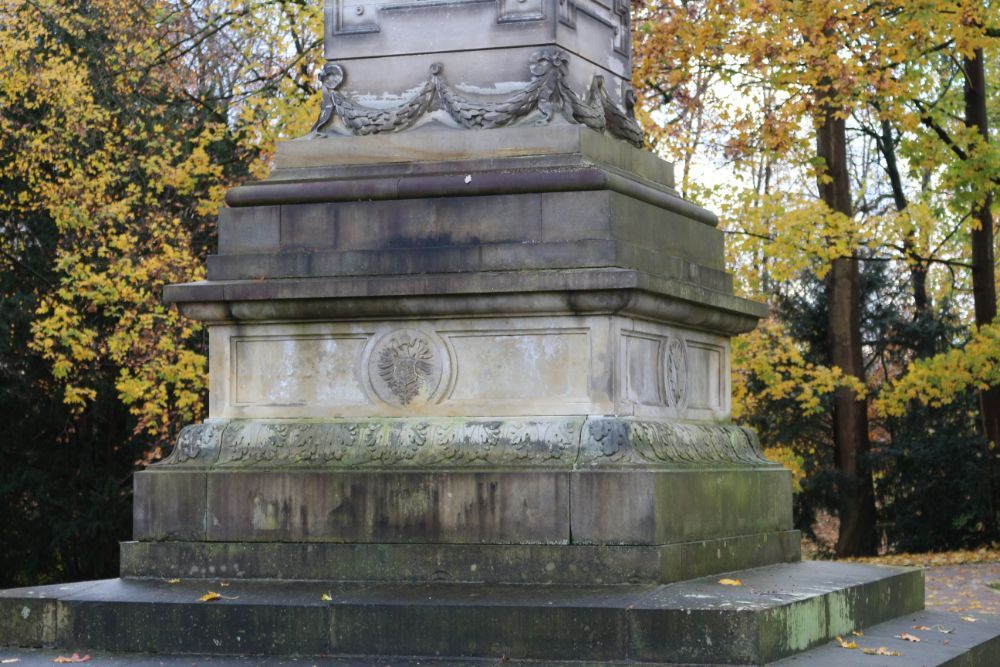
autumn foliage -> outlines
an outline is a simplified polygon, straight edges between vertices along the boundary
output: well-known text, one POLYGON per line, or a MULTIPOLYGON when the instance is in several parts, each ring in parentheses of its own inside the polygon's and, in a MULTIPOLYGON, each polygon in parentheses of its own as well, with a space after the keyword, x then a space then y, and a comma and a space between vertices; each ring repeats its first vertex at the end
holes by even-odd
POLYGON ((0 584, 35 580, 42 574, 66 578, 103 575, 114 570, 114 541, 126 535, 131 467, 160 458, 183 425, 204 417, 206 362, 202 327, 159 303, 163 284, 202 279, 205 256, 214 243, 214 217, 227 187, 265 172, 275 138, 302 133, 311 121, 321 6, 272 0, 262 2, 79 0, 0 0, 0 332, 0 406, 7 436, 0 438, 0 501, 9 509, 0 521, 8 547, 0 555, 0 584))
POLYGON ((798 497, 799 525, 806 530, 818 510, 829 510, 840 517, 839 554, 872 553, 877 547, 942 548, 957 540, 974 543, 997 539, 1000 480, 996 441, 1000 431, 998 381, 993 194, 1000 180, 1000 152, 987 127, 1000 110, 994 86, 1000 33, 1000 11, 990 3, 936 0, 872 2, 845 0, 671 0, 634 3, 636 85, 642 119, 660 151, 678 162, 679 186, 686 195, 722 213, 732 265, 742 294, 771 303, 772 320, 733 343, 737 417, 757 426, 772 454, 792 467, 803 490, 798 497))

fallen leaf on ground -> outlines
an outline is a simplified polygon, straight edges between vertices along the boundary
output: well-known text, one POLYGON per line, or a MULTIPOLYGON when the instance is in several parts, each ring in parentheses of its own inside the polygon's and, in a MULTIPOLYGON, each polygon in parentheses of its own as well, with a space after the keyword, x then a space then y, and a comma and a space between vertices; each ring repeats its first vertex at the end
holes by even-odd
POLYGON ((964 616, 960 617, 962 621, 969 622, 977 622, 977 620, 975 617, 967 616, 964 616))
POLYGON ((91 655, 84 655, 82 656, 75 652, 72 656, 60 656, 56 657, 53 661, 55 663, 77 663, 86 662, 91 660, 91 655))
POLYGON ((898 656, 902 655, 897 651, 893 651, 885 647, 879 647, 874 649, 872 648, 865 648, 861 651, 867 655, 892 656, 898 656))
POLYGON ((220 599, 222 596, 218 593, 213 591, 209 591, 209 592, 199 598, 199 601, 208 602, 220 599))
POLYGON ((836 640, 839 644, 841 648, 848 649, 857 649, 858 645, 853 640, 849 642, 845 641, 840 635, 836 636, 836 640))
POLYGON ((228 587, 230 586, 230 582, 226 581, 220 581, 219 585, 221 586, 219 587, 228 587))
POLYGON ((324 593, 321 597, 322 602, 323 601, 332 601, 332 596, 328 593, 324 593))
POLYGON ((178 578, 168 579, 167 582, 169 584, 177 584, 181 583, 181 579, 178 578))
POLYGON ((738 579, 723 578, 719 580, 719 584, 730 586, 742 586, 742 581, 738 579))
POLYGON ((20 661, 20 658, 9 658, 7 659, 0 659, 0 664, 11 664, 16 663, 20 661))
POLYGON ((865 634, 861 631, 857 630, 852 630, 852 635, 859 637, 863 637, 864 635, 865 634))
POLYGON ((896 635, 895 637, 902 640, 916 643, 922 640, 918 637, 909 633, 904 632, 899 635, 896 635))
POLYGON ((941 633, 950 634, 954 632, 954 629, 945 628, 943 625, 938 624, 932 627, 921 625, 917 625, 913 626, 913 629, 921 631, 936 631, 941 633))

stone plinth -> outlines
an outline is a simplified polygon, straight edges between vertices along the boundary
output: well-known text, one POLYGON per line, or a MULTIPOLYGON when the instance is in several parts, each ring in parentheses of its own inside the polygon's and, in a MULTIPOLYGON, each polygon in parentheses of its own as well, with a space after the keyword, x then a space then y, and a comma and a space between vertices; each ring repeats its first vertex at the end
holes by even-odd
POLYGON ((196 572, 221 567, 239 553, 240 571, 261 571, 269 543, 295 544, 302 572, 315 571, 309 545, 352 545, 393 563, 445 559, 437 567, 324 569, 328 577, 398 580, 551 581, 586 572, 605 583, 674 580, 703 573, 798 559, 787 470, 765 460, 754 434, 730 423, 729 337, 752 327, 764 308, 733 296, 715 218, 676 195, 669 163, 578 125, 465 133, 425 132, 289 142, 279 148, 277 169, 268 180, 232 190, 220 221, 220 254, 210 257, 208 281, 169 287, 165 298, 208 324, 210 340, 210 420, 184 431, 171 458, 137 476, 133 573, 156 574, 143 543, 175 540, 196 572), (516 545, 506 560, 497 557, 501 545, 516 545), (588 558, 611 566, 598 576, 588 558))

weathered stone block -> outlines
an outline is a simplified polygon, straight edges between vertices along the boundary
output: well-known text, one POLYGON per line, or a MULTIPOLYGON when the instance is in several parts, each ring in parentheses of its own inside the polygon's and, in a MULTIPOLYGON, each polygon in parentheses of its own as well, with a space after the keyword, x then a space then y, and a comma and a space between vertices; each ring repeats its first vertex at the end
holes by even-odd
POLYGON ((133 534, 136 539, 159 540, 163 539, 194 540, 206 539, 206 513, 207 509, 206 476, 204 472, 190 471, 147 471, 135 472, 133 479, 134 490, 133 499, 133 534))
POLYGON ((268 542, 122 542, 122 577, 266 579, 290 580, 483 583, 488 584, 610 584, 665 583, 748 567, 757 567, 799 560, 799 535, 795 530, 658 546, 501 544, 338 543, 268 542))
POLYGON ((220 211, 218 221, 219 254, 236 254, 277 250, 280 246, 280 206, 261 206, 242 208, 224 208, 220 211))
POLYGON ((52 645, 57 641, 57 600, 22 597, 18 594, 22 589, 0 590, 0 646, 23 646, 28 647, 52 645))
POLYGON ((337 178, 439 173, 443 165, 469 173, 491 168, 511 170, 536 168, 609 167, 620 173, 634 174, 644 181, 668 188, 674 187, 674 165, 649 151, 638 149, 624 142, 579 125, 555 124, 546 126, 521 125, 515 128, 497 128, 487 132, 430 131, 378 134, 361 137, 342 136, 328 139, 313 138, 279 142, 276 148, 275 169, 268 177, 268 181, 286 181, 309 177, 337 178))
POLYGON ((338 596, 332 623, 332 651, 341 654, 369 653, 376 644, 380 653, 391 655, 453 655, 471 657, 530 657, 540 660, 566 660, 583 658, 594 661, 612 660, 628 652, 628 621, 615 603, 628 596, 611 591, 597 591, 585 589, 553 592, 545 602, 516 590, 485 590, 481 591, 428 589, 412 585, 404 589, 365 591, 360 594, 338 596))
POLYGON ((288 541, 487 543, 567 543, 569 539, 569 486, 565 473, 449 473, 385 471, 375 472, 316 472, 300 471, 262 472, 239 471, 208 473, 208 539, 214 541, 288 541))
POLYGON ((282 206, 281 249, 314 249, 369 250, 391 248, 409 248, 506 242, 540 242, 540 194, 517 195, 471 197, 410 199, 400 201, 344 202, 320 204, 291 204, 282 206))
POLYGON ((331 609, 321 601, 314 584, 277 589, 262 585, 256 589, 224 594, 233 599, 209 604, 198 601, 204 590, 161 582, 131 582, 124 580, 110 580, 60 601, 61 628, 59 644, 65 646, 84 646, 113 651, 277 655, 316 655, 328 652, 331 609))
POLYGON ((626 544, 663 544, 789 530, 792 526, 790 481, 788 472, 782 468, 712 469, 693 468, 689 470, 657 471, 622 471, 580 472, 572 477, 573 538, 575 543, 626 544))

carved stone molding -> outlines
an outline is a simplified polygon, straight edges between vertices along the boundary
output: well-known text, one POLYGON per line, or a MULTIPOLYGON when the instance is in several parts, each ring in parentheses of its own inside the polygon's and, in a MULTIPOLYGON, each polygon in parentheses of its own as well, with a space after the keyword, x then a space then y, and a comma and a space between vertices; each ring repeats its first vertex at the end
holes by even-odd
POLYGON ((625 419, 616 417, 484 420, 448 419, 389 419, 309 421, 282 420, 268 421, 240 420, 213 422, 188 426, 181 433, 173 453, 160 466, 256 467, 261 466, 389 467, 466 467, 491 466, 568 468, 657 467, 707 463, 766 464, 756 435, 750 430, 730 424, 625 419))
POLYGON ((345 77, 344 69, 336 63, 328 63, 323 70, 323 100, 319 117, 311 130, 315 135, 347 134, 364 135, 402 131, 407 129, 432 112, 442 111, 458 126, 465 129, 488 129, 509 126, 536 116, 538 124, 548 124, 559 114, 569 122, 583 125, 619 138, 639 147, 643 145, 642 131, 635 120, 632 106, 635 95, 626 94, 627 108, 623 109, 615 104, 605 89, 604 77, 595 75, 585 96, 579 95, 566 83, 569 59, 566 53, 558 49, 544 49, 534 52, 529 59, 530 82, 522 89, 502 99, 468 99, 447 83, 441 64, 436 63, 430 67, 430 76, 408 100, 393 108, 373 108, 360 105, 348 95, 338 90, 345 77))

